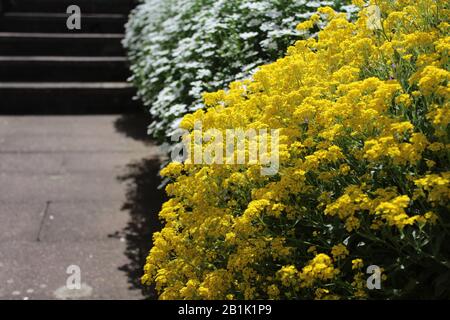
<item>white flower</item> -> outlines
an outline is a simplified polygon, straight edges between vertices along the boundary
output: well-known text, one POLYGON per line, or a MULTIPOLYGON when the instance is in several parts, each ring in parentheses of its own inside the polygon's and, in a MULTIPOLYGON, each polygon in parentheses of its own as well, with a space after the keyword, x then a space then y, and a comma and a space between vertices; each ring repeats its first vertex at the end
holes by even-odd
POLYGON ((240 34, 240 38, 244 40, 247 40, 251 38, 255 37, 259 34, 256 32, 245 32, 240 34))

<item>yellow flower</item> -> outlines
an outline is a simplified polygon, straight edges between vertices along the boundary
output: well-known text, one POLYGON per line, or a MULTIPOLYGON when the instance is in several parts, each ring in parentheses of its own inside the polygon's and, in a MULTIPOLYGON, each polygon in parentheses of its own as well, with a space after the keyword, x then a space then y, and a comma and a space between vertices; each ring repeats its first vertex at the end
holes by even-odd
POLYGON ((329 290, 327 289, 322 288, 318 288, 315 292, 315 299, 318 300, 339 300, 340 297, 339 296, 335 294, 331 294, 329 290))
POLYGON ((267 292, 269 296, 270 299, 278 299, 280 294, 280 291, 277 286, 273 284, 274 285, 270 285, 267 289, 267 292))
POLYGON ((295 266, 291 265, 287 266, 285 266, 280 269, 277 273, 277 275, 280 279, 283 285, 287 287, 294 285, 298 282, 298 272, 295 266))
POLYGON ((334 259, 345 258, 349 253, 349 252, 344 244, 339 244, 334 246, 333 245, 331 252, 334 258, 334 259))
POLYGON ((317 254, 317 250, 316 246, 310 246, 307 250, 308 254, 309 253, 317 254))
POLYGON ((352 0, 352 4, 353 4, 361 8, 364 6, 365 6, 366 2, 363 0, 352 0))
POLYGON ((395 101, 397 104, 401 104, 405 106, 406 107, 410 107, 412 105, 412 101, 411 97, 407 94, 401 94, 395 98, 395 101))
POLYGON ((352 262, 352 269, 361 269, 363 266, 363 260, 359 258, 357 259, 353 259, 352 262))
POLYGON ((330 280, 334 278, 339 272, 339 270, 334 268, 332 261, 330 257, 324 254, 318 254, 304 267, 300 273, 301 287, 312 287, 315 281, 319 280, 324 281, 330 280))
POLYGON ((389 201, 383 202, 379 204, 375 210, 377 214, 380 214, 382 218, 386 220, 389 225, 393 225, 398 227, 399 229, 403 229, 404 225, 412 225, 416 218, 412 217, 410 218, 406 213, 404 209, 408 207, 410 202, 410 198, 405 195, 394 198, 389 201))

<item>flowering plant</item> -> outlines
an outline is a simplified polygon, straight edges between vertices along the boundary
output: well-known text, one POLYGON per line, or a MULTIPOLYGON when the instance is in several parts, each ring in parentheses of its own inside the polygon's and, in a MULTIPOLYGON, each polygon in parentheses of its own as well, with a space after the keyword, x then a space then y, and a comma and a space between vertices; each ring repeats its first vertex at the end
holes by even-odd
POLYGON ((185 116, 180 126, 195 133, 192 125, 200 120, 205 128, 280 128, 280 171, 274 176, 261 176, 259 164, 229 165, 204 165, 173 162, 161 172, 173 181, 165 188, 171 199, 164 204, 160 217, 166 222, 162 231, 154 234, 154 245, 148 257, 142 282, 155 283, 162 299, 347 299, 374 298, 448 298, 450 294, 450 223, 449 206, 450 190, 449 149, 450 145, 449 64, 449 2, 434 0, 374 0, 366 7, 363 1, 356 1, 361 7, 358 20, 352 23, 329 7, 321 8, 308 20, 298 25, 299 29, 310 28, 320 23, 326 24, 316 37, 298 41, 288 49, 286 56, 274 63, 262 66, 252 79, 232 83, 228 90, 205 94, 204 102, 209 108, 185 116), (379 290, 368 287, 366 271, 379 266, 381 286, 379 290))
POLYGON ((128 51, 132 66, 133 75, 131 79, 138 89, 138 95, 149 109, 154 120, 149 129, 149 133, 163 142, 177 129, 182 116, 187 113, 204 107, 200 94, 205 91, 215 91, 236 80, 245 78, 252 74, 257 66, 274 60, 282 55, 285 50, 301 33, 295 30, 295 26, 300 22, 310 17, 318 6, 328 5, 351 12, 357 7, 346 5, 346 0, 318 1, 292 0, 146 0, 134 10, 127 27, 126 37, 124 44, 128 51))

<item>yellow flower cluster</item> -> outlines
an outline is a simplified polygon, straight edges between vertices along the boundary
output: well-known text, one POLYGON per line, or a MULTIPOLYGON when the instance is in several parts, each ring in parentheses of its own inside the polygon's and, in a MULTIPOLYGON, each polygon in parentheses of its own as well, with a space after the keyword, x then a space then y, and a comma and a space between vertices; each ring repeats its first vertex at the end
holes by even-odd
POLYGON ((339 244, 332 247, 331 252, 333 256, 334 259, 345 258, 349 253, 345 245, 341 244, 339 244))
MULTIPOLYGON (((311 20, 301 25, 300 29, 310 28, 321 21, 326 24, 316 37, 298 41, 289 49, 286 57, 260 68, 251 80, 233 83, 229 89, 203 95, 208 110, 200 110, 184 118, 181 126, 194 134, 194 122, 200 121, 204 129, 280 129, 279 150, 280 169, 275 176, 262 176, 259 164, 203 166, 192 162, 170 164, 162 173, 173 181, 166 190, 171 199, 165 204, 160 214, 165 223, 163 230, 154 234, 154 245, 148 257, 143 282, 149 284, 155 282, 161 299, 222 299, 366 298, 362 285, 362 260, 376 264, 361 247, 371 241, 382 250, 397 250, 395 244, 400 241, 400 234, 412 230, 430 230, 448 215, 450 191, 449 149, 450 145, 449 66, 448 55, 450 47, 448 2, 431 0, 373 0, 368 7, 361 1, 356 1, 361 7, 358 20, 350 23, 344 15, 322 7, 311 20), (380 12, 379 28, 367 22, 374 19, 374 4, 380 12), (349 246, 343 244, 345 238, 351 238, 349 246)), ((390 255, 387 251, 372 259, 382 259, 390 255)))
POLYGON ((423 177, 414 181, 421 191, 424 190, 428 192, 427 200, 433 204, 440 203, 447 204, 450 198, 450 172, 445 172, 440 174, 430 174, 423 177))
POLYGON ((332 262, 331 258, 325 254, 318 254, 303 268, 300 274, 301 283, 300 284, 301 287, 312 287, 316 281, 324 281, 324 282, 334 279, 335 275, 339 274, 339 269, 335 269, 332 262))

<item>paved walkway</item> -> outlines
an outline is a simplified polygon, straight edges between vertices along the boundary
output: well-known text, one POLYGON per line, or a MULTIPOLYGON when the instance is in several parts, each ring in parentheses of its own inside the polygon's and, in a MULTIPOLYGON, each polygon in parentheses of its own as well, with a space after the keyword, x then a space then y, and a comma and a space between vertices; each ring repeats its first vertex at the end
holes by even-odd
POLYGON ((161 192, 157 191, 158 149, 140 138, 145 136, 145 127, 130 116, 74 116, 10 117, 0 116, 0 299, 54 299, 75 298, 98 299, 138 299, 144 297, 138 286, 143 260, 150 245, 151 233, 157 229, 156 215, 162 200, 161 192), (65 287, 69 276, 66 272, 70 265, 80 266, 82 286, 80 290, 70 290, 65 287))

